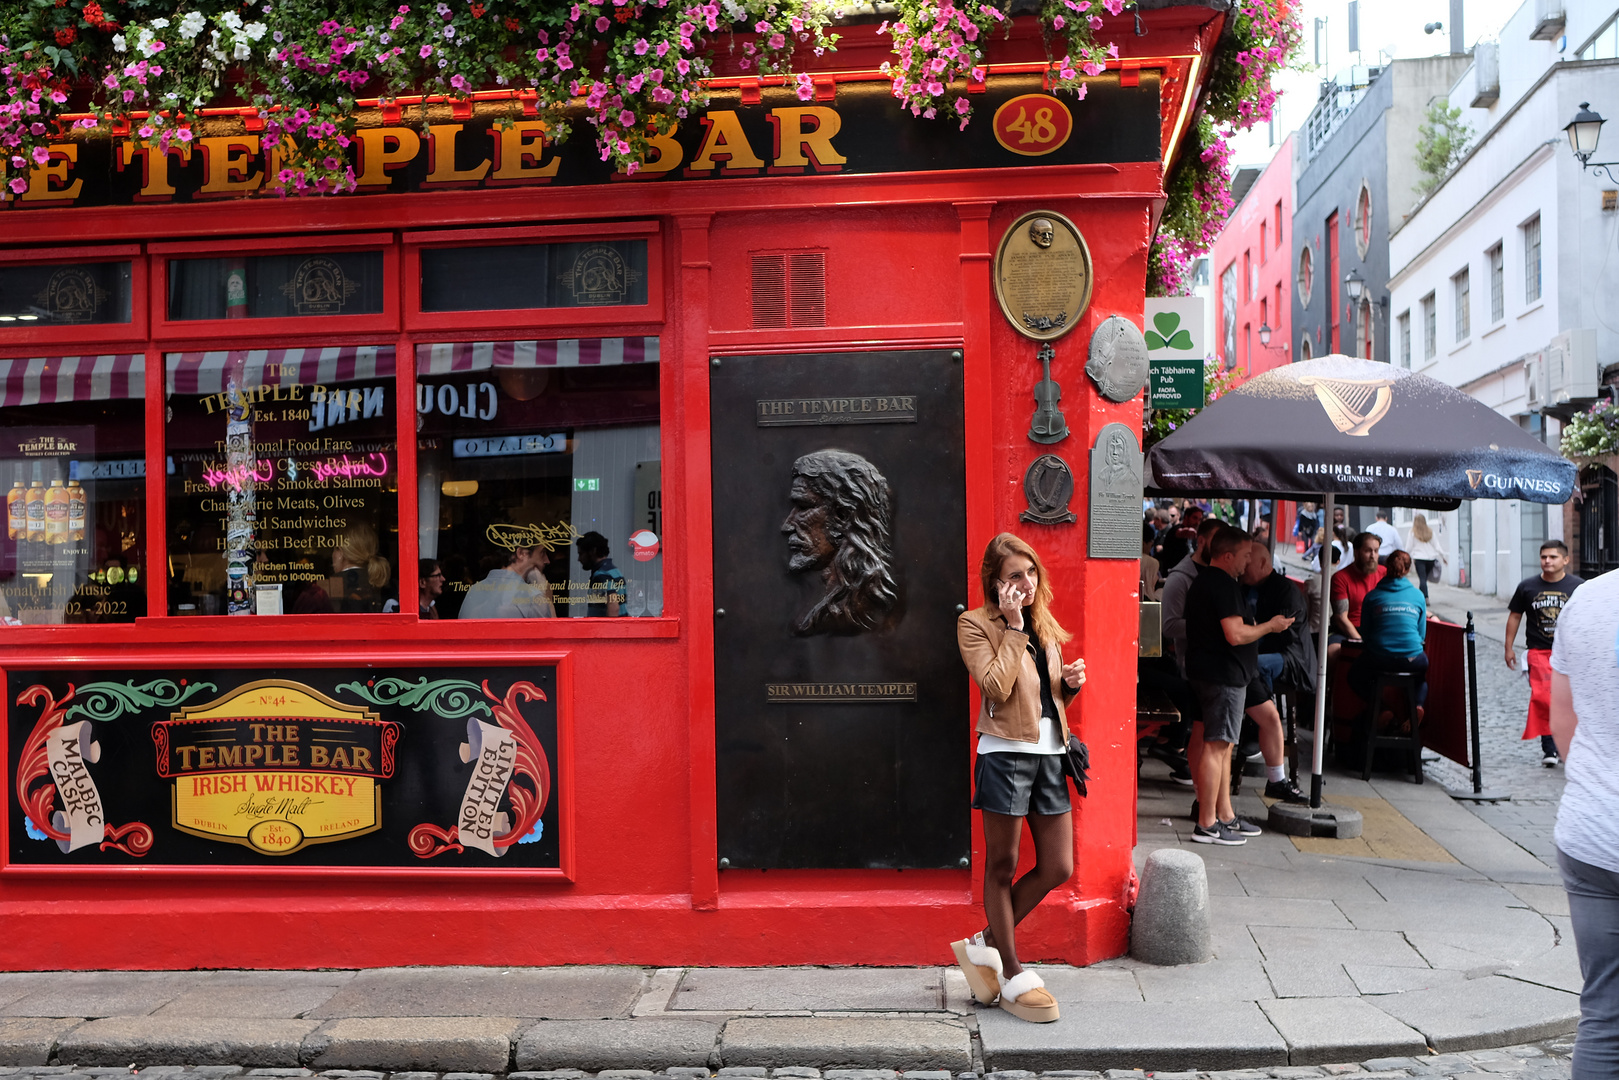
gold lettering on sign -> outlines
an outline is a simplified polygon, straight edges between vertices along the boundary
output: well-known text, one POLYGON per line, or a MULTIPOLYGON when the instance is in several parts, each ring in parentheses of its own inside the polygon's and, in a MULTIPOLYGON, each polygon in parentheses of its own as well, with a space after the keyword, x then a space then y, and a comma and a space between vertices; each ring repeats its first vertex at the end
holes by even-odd
POLYGON ((916 702, 917 698, 917 683, 913 681, 885 681, 881 682, 789 682, 765 684, 766 702, 772 704, 875 704, 916 702))
POLYGON ((490 170, 490 161, 486 159, 472 169, 458 170, 455 166, 455 155, 456 141, 466 125, 457 123, 429 125, 429 174, 426 179, 426 184, 471 186, 481 180, 490 170))
POLYGON ((558 172, 560 160, 553 154, 549 163, 543 163, 544 154, 550 144, 545 136, 549 129, 545 122, 536 120, 515 121, 505 128, 496 128, 489 131, 495 147, 494 168, 488 179, 492 183, 506 184, 554 179, 558 172))
POLYGON ((232 196, 249 194, 259 189, 264 182, 264 172, 253 172, 261 151, 261 140, 259 135, 235 135, 219 137, 206 137, 196 140, 204 162, 204 182, 198 193, 202 195, 232 196))
POLYGON ((886 423, 915 423, 917 419, 917 395, 870 395, 864 396, 809 397, 784 399, 757 399, 756 404, 756 426, 790 426, 886 423))
POLYGON ((421 148, 421 137, 414 129, 402 126, 361 129, 355 132, 355 143, 358 148, 357 186, 361 188, 387 186, 390 182, 389 171, 404 167, 416 158, 421 148))
POLYGON ((841 130, 841 118, 835 109, 822 106, 772 109, 769 120, 776 130, 776 146, 775 167, 807 167, 813 163, 818 170, 833 171, 833 167, 846 164, 848 159, 833 148, 831 140, 841 130), (807 120, 813 125, 808 130, 803 129, 807 120))
POLYGON ((69 171, 77 162, 79 146, 73 143, 50 144, 48 163, 34 167, 30 172, 28 189, 20 196, 22 202, 48 202, 71 201, 77 198, 83 186, 82 178, 69 182, 69 171))
POLYGON ((725 172, 759 169, 766 164, 754 152, 742 127, 737 112, 729 110, 711 110, 701 121, 704 133, 699 152, 688 169, 688 173, 712 173, 716 168, 716 162, 723 161, 725 172))

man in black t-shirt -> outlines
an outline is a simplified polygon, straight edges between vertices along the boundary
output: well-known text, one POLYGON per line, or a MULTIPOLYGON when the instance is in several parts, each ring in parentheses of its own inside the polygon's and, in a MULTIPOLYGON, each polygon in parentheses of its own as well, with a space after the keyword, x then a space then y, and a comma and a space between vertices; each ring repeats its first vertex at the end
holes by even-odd
POLYGON ((1226 526, 1215 532, 1209 543, 1208 566, 1194 579, 1186 597, 1186 674, 1198 697, 1203 725, 1202 754, 1192 766, 1198 798, 1199 820, 1192 837, 1194 842, 1237 846, 1260 828, 1236 816, 1230 801, 1231 746, 1237 741, 1246 705, 1247 689, 1257 676, 1257 642, 1265 635, 1290 628, 1294 619, 1279 615, 1256 627, 1238 580, 1250 556, 1251 541, 1243 531, 1226 526))
POLYGON ((1564 605, 1583 579, 1567 572, 1570 552, 1562 540, 1546 540, 1540 547, 1541 573, 1520 583, 1510 601, 1506 631, 1505 662, 1510 669, 1518 668, 1514 645, 1519 625, 1528 616, 1525 637, 1531 696, 1523 740, 1540 737, 1544 766, 1554 768, 1559 761, 1550 726, 1550 660, 1558 617, 1564 605))

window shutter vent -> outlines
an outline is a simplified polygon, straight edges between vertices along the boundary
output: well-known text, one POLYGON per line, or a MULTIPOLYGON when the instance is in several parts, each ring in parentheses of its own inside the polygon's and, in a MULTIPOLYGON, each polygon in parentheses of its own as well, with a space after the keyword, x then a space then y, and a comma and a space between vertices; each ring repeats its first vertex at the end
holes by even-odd
POLYGON ((825 252, 800 252, 787 255, 791 322, 794 327, 825 327, 825 252))
POLYGON ((787 311, 787 287, 786 256, 781 254, 766 254, 752 256, 752 299, 754 328, 783 328, 788 326, 787 311))
POLYGON ((756 254, 752 256, 752 292, 753 326, 759 328, 816 327, 826 325, 825 302, 825 252, 792 252, 784 253, 756 254))

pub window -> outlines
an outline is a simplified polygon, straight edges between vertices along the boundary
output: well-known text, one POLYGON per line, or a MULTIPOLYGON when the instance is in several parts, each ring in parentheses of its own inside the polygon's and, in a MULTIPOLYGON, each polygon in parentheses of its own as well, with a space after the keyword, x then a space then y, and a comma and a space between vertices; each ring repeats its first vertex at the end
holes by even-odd
POLYGON ((381 251, 335 251, 210 258, 175 258, 168 262, 169 279, 168 318, 172 321, 377 314, 384 311, 384 259, 381 251))
POLYGON ((395 349, 391 345, 167 354, 167 521, 169 564, 168 606, 170 615, 364 614, 398 610, 399 598, 395 349))
POLYGON ((642 306, 648 304, 648 243, 644 238, 601 241, 471 247, 425 248, 421 254, 422 291, 421 307, 424 312, 435 312, 615 306, 642 306))
POLYGON ((663 611, 659 342, 655 337, 455 343, 417 346, 418 498, 420 528, 419 615, 441 619, 656 616, 663 611), (443 575, 440 586, 431 576, 435 565, 443 575))
POLYGON ((47 326, 130 323, 132 319, 132 270, 129 261, 45 265, 0 265, 0 329, 30 325, 47 326))
POLYGON ((143 415, 144 356, 125 354, 0 360, 0 476, 7 490, 7 527, 0 541, 0 621, 7 625, 128 622, 146 614, 144 527, 145 449, 143 415))

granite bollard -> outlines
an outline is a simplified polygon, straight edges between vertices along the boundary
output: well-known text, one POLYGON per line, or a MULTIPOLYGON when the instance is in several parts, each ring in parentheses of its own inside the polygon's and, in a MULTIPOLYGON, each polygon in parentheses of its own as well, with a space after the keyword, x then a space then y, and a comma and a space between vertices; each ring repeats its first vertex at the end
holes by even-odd
POLYGON ((1212 959, 1208 884, 1203 860, 1193 853, 1178 849, 1163 849, 1151 853, 1146 860, 1131 929, 1131 956, 1144 962, 1164 966, 1202 963, 1212 959))

